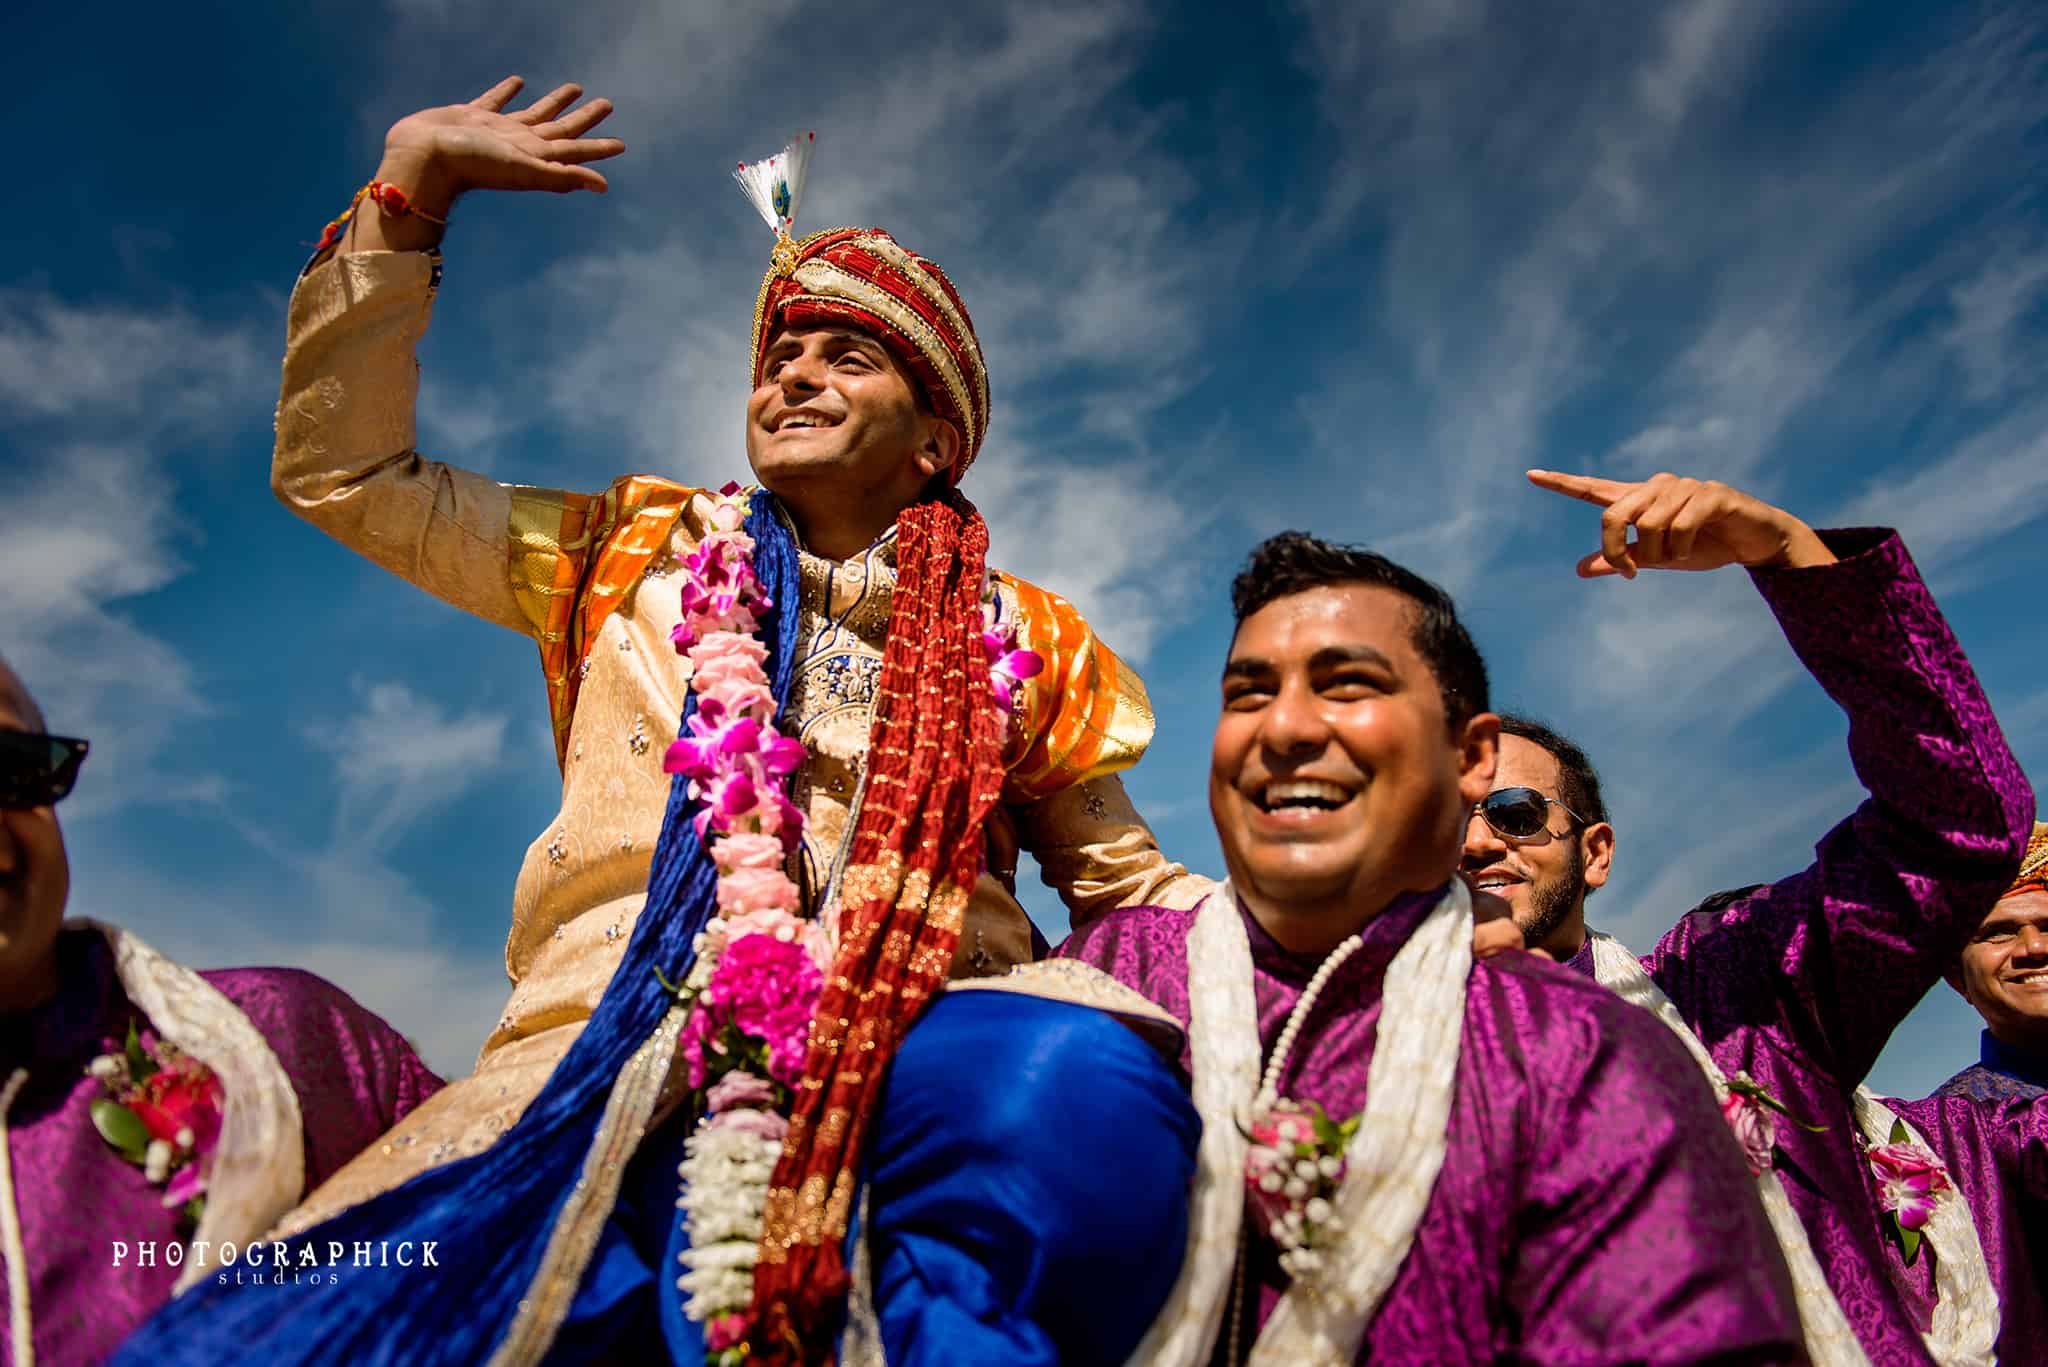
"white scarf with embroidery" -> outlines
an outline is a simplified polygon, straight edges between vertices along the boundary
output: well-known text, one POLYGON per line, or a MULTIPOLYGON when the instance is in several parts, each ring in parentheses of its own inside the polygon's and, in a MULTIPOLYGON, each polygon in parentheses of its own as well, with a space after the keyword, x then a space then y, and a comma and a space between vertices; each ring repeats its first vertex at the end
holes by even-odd
MULTIPOLYGON (((1347 1172, 1334 1203, 1342 1223, 1340 1238, 1324 1260, 1333 1271, 1314 1288, 1292 1284, 1257 1338, 1249 1362, 1266 1367, 1349 1367, 1375 1311, 1406 1256, 1445 1158, 1449 1112, 1459 1060, 1473 924, 1469 892, 1456 879, 1388 966, 1362 1121, 1346 1152, 1347 1172)), ((1194 1100, 1204 1122, 1186 1253, 1178 1283, 1130 1362, 1165 1367, 1201 1367, 1209 1361, 1226 1307, 1244 1219, 1247 1140, 1240 1126, 1259 1086, 1261 1058, 1250 944, 1234 894, 1227 881, 1202 904, 1187 942, 1190 1027, 1194 1100)))
MULTIPOLYGON (((2000 1319, 1997 1299, 1974 1225, 1959 1191, 1942 1201, 1924 1236, 1934 1255, 1938 1298, 1931 1328, 1923 1337, 1930 1354, 1945 1367, 1993 1367, 2000 1319)), ((1756 1179, 1763 1207, 1791 1271, 1807 1350, 1815 1367, 1861 1367, 1870 1361, 1826 1281, 1803 1226, 1774 1170, 1768 1168, 1756 1179)), ((1596 980, 1625 1000, 1658 1016, 1688 1047, 1721 1103, 1729 1096, 1727 1078, 1674 1005, 1649 976, 1634 953, 1613 937, 1590 931, 1596 980)), ((1855 1095, 1855 1113, 1862 1135, 1872 1145, 1886 1144, 1896 1117, 1863 1087, 1855 1095)), ((1924 1138, 1908 1124, 1909 1138, 1925 1146, 1924 1138)))

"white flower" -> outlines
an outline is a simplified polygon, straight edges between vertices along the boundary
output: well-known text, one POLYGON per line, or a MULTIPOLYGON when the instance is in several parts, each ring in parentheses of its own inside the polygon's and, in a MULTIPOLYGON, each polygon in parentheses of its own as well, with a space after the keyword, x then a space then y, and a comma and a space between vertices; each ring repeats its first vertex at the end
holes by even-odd
POLYGON ((153 1184, 161 1184, 167 1179, 173 1151, 169 1143, 160 1139, 152 1139, 145 1152, 145 1178, 153 1184))
POLYGON ((1309 1188, 1308 1183, 1299 1178, 1291 1178, 1284 1185, 1284 1193, 1290 1200, 1299 1201, 1303 1199, 1308 1195, 1309 1188))
POLYGON ((189 1150, 193 1148, 195 1141, 195 1136, 189 1126, 184 1126, 177 1131, 174 1138, 176 1147, 180 1150, 189 1150))
POLYGON ((128 1071, 125 1058, 112 1054, 102 1054, 92 1059, 87 1068, 88 1074, 100 1082, 118 1084, 127 1081, 128 1071))
POLYGON ((1319 1165, 1314 1159, 1302 1158, 1295 1163, 1295 1175, 1305 1181, 1315 1181, 1319 1175, 1319 1165))
POLYGON ((1327 1224, 1332 1213, 1332 1207, 1326 1199, 1316 1196, 1308 1201, 1305 1208, 1306 1217, 1309 1222, 1319 1225, 1327 1224))
POLYGON ((1318 1170, 1321 1177, 1330 1180, 1336 1179, 1343 1168, 1343 1160, 1337 1156, 1325 1155, 1318 1159, 1318 1170))
POLYGON ((780 1152, 780 1143, 742 1129, 712 1124, 716 1117, 706 1117, 686 1142, 684 1159, 678 1170, 684 1184, 678 1203, 692 1247, 679 1257, 687 1269, 676 1285, 688 1294, 685 1312, 699 1323, 746 1305, 752 1298, 752 1274, 769 1186, 780 1152))
POLYGON ((1283 1180, 1277 1171, 1270 1169, 1260 1175, 1258 1184, 1261 1191, 1268 1193, 1277 1192, 1280 1188, 1283 1180))

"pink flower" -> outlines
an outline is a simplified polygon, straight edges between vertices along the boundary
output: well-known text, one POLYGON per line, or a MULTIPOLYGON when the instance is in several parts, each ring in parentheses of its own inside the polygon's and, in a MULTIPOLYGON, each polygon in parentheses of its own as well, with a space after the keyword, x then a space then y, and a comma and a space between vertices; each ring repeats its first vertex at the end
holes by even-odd
POLYGON ((1246 1170, 1247 1192, 1262 1228, 1285 1216, 1294 1204, 1285 1193, 1284 1185, 1291 1172, 1294 1159, 1293 1154, 1255 1141, 1248 1148, 1246 1170))
POLYGON ((990 673, 990 684, 993 704, 1001 715, 1003 731, 1007 730, 1017 688, 1025 680, 1036 676, 1043 671, 1044 661, 1036 652, 1016 647, 1017 634, 1015 621, 1005 616, 1000 596, 992 596, 984 606, 984 629, 982 638, 990 673))
POLYGON ((728 676, 709 683, 699 681, 693 685, 701 707, 708 703, 716 703, 727 716, 746 717, 762 722, 768 721, 776 711, 773 692, 765 682, 753 682, 741 677, 728 676))
POLYGON ((769 1076, 791 1088, 802 1076, 812 1015, 823 984, 823 974, 804 945, 764 933, 730 938, 711 977, 683 1028, 683 1047, 692 1088, 703 1088, 714 1060, 706 1055, 724 1056, 717 1039, 727 1025, 744 1038, 760 1041, 766 1047, 769 1076))
POLYGON ((792 913, 799 905, 798 888, 779 868, 771 869, 740 869, 720 877, 717 889, 717 900, 720 911, 728 917, 737 917, 760 912, 792 913))
POLYGON ((204 1195, 206 1190, 206 1165, 195 1158, 173 1171, 166 1185, 161 1204, 166 1209, 177 1209, 196 1197, 204 1195))
POLYGON ((151 1137, 171 1144, 174 1149, 209 1154, 217 1138, 221 1122, 221 1086, 214 1074, 196 1059, 183 1057, 144 1080, 126 1100, 126 1104, 143 1122, 151 1137), (189 1144, 179 1144, 180 1132, 189 1133, 189 1144))
POLYGON ((714 501, 707 520, 716 532, 736 532, 743 526, 747 511, 744 501, 738 498, 739 488, 735 485, 729 485, 720 492, 720 497, 714 501))
POLYGON ((715 1317, 707 1323, 705 1345, 708 1350, 715 1352, 735 1347, 745 1339, 750 1329, 750 1321, 746 1315, 738 1312, 715 1317))
POLYGON ((1952 1189, 1952 1183, 1944 1166, 1936 1155, 1917 1143, 1903 1141, 1870 1148, 1867 1157, 1873 1174, 1877 1180, 1882 1208, 1893 1215, 1901 1229, 1918 1231, 1924 1228, 1935 1211, 1942 1195, 1952 1189))
POLYGON ((706 1109, 713 1113, 745 1108, 769 1108, 775 1104, 775 1089, 769 1081, 747 1072, 735 1070, 727 1073, 711 1086, 705 1098, 706 1109))
POLYGON ((1723 1117, 1741 1148, 1753 1176, 1759 1176, 1774 1165, 1775 1122, 1768 1108, 1753 1096, 1731 1091, 1722 1103, 1723 1117))
POLYGON ((1297 1109, 1290 1109, 1283 1101, 1253 1120, 1251 1135, 1253 1144, 1280 1149, 1300 1145, 1315 1146, 1316 1138, 1313 1122, 1309 1116, 1297 1109))
POLYGON ((711 1122, 711 1128, 747 1133, 772 1142, 780 1143, 786 1136, 789 1126, 789 1120, 777 1111, 765 1109, 729 1109, 715 1114, 711 1122))
POLYGON ((737 678, 765 686, 766 646, 754 636, 723 631, 709 634, 690 652, 693 667, 692 686, 700 692, 728 678, 737 678))
POLYGON ((821 970, 829 967, 831 951, 828 938, 823 927, 816 922, 803 920, 782 909, 771 909, 730 915, 718 922, 726 931, 725 944, 745 936, 767 934, 783 941, 802 945, 821 970))
POLYGON ((751 833, 735 833, 724 837, 712 847, 711 854, 722 877, 742 869, 781 871, 786 853, 781 842, 770 835, 751 833))

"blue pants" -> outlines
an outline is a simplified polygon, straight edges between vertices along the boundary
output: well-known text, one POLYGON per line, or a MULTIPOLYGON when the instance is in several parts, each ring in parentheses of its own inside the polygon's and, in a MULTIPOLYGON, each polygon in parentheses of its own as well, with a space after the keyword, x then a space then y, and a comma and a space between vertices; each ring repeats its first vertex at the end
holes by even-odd
MULTIPOLYGON (((867 1158, 868 1239, 876 1310, 891 1367, 968 1363, 1029 1367, 1121 1363, 1129 1356, 1174 1285, 1183 1253, 1200 1123, 1176 1070, 1125 1026, 1092 1009, 1010 993, 977 991, 943 995, 908 1037, 893 1064, 867 1158)), ((671 1362, 696 1365, 704 1357, 698 1327, 681 1316, 677 1255, 684 1249, 673 1200, 683 1117, 645 1144, 550 1362, 565 1367, 605 1351, 642 1354, 663 1339, 671 1362)))

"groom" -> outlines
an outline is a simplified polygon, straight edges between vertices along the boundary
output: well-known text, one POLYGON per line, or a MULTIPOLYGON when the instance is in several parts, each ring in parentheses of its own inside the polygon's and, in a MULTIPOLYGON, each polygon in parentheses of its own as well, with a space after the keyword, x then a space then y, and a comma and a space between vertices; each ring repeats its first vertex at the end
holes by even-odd
POLYGON ((1469 897, 1455 876, 1467 816, 1491 788, 1499 739, 1483 662, 1441 590, 1378 555, 1287 532, 1258 547, 1232 589, 1238 627, 1224 669, 1210 780, 1210 803, 1232 881, 1195 911, 1128 906, 1077 932, 1060 952, 1109 972, 1187 1024, 1194 1093, 1204 1124, 1187 1259, 1177 1288, 1134 1359, 1173 1367, 1220 1362, 1803 1362, 1792 1289, 1749 1178, 1697 1069, 1662 1025, 1559 966, 1523 953, 1473 960, 1469 897))

